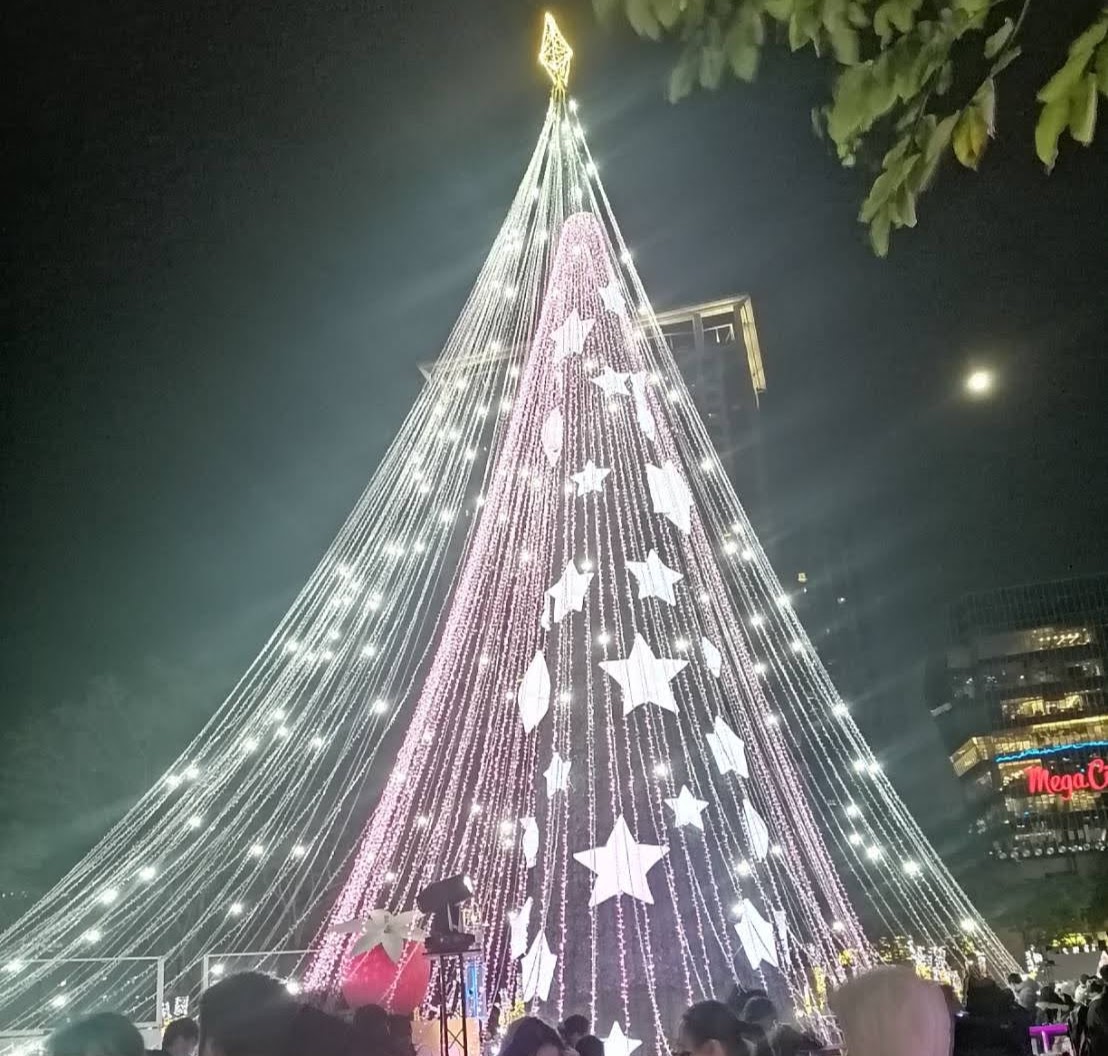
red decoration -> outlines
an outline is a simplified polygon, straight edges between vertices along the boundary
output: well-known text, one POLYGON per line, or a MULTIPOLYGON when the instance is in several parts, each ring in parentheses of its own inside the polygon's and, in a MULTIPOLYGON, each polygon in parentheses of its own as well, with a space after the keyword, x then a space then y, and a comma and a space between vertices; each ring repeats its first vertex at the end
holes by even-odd
POLYGON ((410 1015, 419 1007, 426 995, 430 978, 431 964, 424 953, 420 942, 407 941, 398 962, 393 962, 382 945, 351 957, 342 984, 342 991, 348 1005, 354 1009, 369 1005, 378 1005, 393 1015, 410 1015))
POLYGON ((1063 800, 1070 799, 1074 791, 1089 790, 1098 792, 1108 789, 1108 766, 1103 759, 1093 759, 1088 765, 1085 771, 1063 774, 1052 774, 1039 764, 1027 769, 1028 791, 1029 795, 1048 794, 1060 795, 1063 800))

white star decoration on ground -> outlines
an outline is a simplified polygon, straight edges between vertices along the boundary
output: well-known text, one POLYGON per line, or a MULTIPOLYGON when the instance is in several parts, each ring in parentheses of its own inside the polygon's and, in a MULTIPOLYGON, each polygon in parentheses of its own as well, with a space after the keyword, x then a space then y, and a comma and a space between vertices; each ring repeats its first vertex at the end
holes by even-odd
POLYGON ((688 534, 691 530, 691 512, 692 500, 688 487, 673 461, 668 461, 660 468, 649 463, 645 466, 653 508, 653 512, 663 514, 684 533, 688 534))
POLYGON ((609 311, 617 315, 625 315, 626 303, 619 286, 613 278, 606 286, 599 287, 598 291, 605 306, 609 311))
POLYGON ((607 365, 601 373, 592 377, 591 382, 603 391, 606 397, 623 396, 629 395, 626 384, 630 374, 616 371, 607 365))
POLYGON ((647 904, 654 902, 647 878, 648 871, 668 853, 668 847, 636 843, 622 815, 616 818, 611 834, 604 846, 574 853, 574 859, 596 874, 589 904, 590 909, 617 895, 626 894, 647 904))
POLYGON ((543 775, 546 781, 548 798, 553 798, 556 792, 563 790, 567 787, 569 773, 572 763, 562 758, 559 753, 555 751, 547 768, 543 775))
POLYGON ((636 579, 638 592, 638 601, 655 596, 673 606, 676 602, 673 586, 684 578, 682 574, 667 567, 661 560, 656 550, 651 548, 645 562, 627 562, 628 569, 636 579))
POLYGON ((702 637, 701 642, 701 646, 705 662, 713 676, 719 678, 722 668, 722 655, 720 651, 711 640, 706 637, 702 637))
POLYGON ((541 444, 545 455, 550 465, 556 465, 562 450, 564 425, 562 413, 556 406, 549 414, 543 426, 541 434, 541 444))
POLYGON ((742 903, 741 920, 734 926, 750 964, 754 970, 758 970, 761 962, 778 968, 778 959, 772 925, 760 913, 754 903, 745 898, 742 903))
POLYGON ((691 825, 703 831, 704 825, 701 815, 708 805, 707 801, 700 800, 693 795, 687 785, 683 785, 677 797, 667 798, 663 801, 674 812, 674 825, 679 826, 691 825))
POLYGON ((734 772, 745 778, 750 777, 745 754, 745 744, 720 716, 716 716, 713 731, 705 736, 720 773, 734 772))
POLYGON ((592 319, 582 319, 575 307, 567 316, 561 325, 552 332, 554 343, 554 366, 560 365, 569 355, 580 355, 587 337, 596 322, 592 319))
POLYGON ((538 999, 544 1001, 548 999, 551 983, 553 979, 557 958, 547 942, 544 931, 540 930, 527 952, 520 962, 520 975, 521 995, 524 1001, 538 999))
POLYGON ((613 1024, 609 1034, 601 1039, 604 1046, 604 1056, 630 1056, 642 1044, 641 1040, 626 1036, 618 1019, 613 1024))
POLYGON ((367 952, 380 945, 393 963, 399 963, 405 943, 409 941, 422 941, 425 933, 415 924, 419 915, 415 910, 394 914, 384 909, 373 909, 363 918, 353 919, 334 926, 331 930, 337 934, 361 933, 351 949, 352 954, 367 952))
POLYGON ((570 611, 581 612, 594 572, 581 573, 576 569, 575 563, 571 561, 566 566, 560 579, 545 592, 543 617, 541 623, 544 629, 550 629, 550 600, 553 599, 553 622, 560 623, 570 611))
POLYGON ((536 652, 525 673, 517 694, 517 701, 521 718, 525 732, 530 732, 536 727, 548 711, 551 691, 551 683, 545 658, 541 650, 536 652))
POLYGON ((577 486, 577 495, 581 496, 593 492, 599 492, 603 490, 603 483, 605 479, 611 472, 610 468, 597 467, 590 458, 582 471, 571 475, 571 479, 577 486))
POLYGON ((510 958, 517 959, 527 951, 527 936, 533 905, 533 901, 530 895, 519 909, 509 911, 507 915, 510 932, 510 958))
POLYGON ((624 716, 641 705, 653 703, 665 710, 676 712, 678 708, 669 681, 687 666, 688 660, 656 657, 643 637, 636 634, 631 654, 623 660, 600 661, 600 667, 621 686, 624 716))

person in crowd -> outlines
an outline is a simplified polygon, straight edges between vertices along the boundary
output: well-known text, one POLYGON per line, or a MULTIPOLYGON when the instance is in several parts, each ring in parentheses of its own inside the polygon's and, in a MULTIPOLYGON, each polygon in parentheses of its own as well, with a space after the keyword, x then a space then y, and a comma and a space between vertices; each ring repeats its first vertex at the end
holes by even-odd
POLYGON ((604 1047, 602 1041, 596 1036, 589 1033, 578 1039, 574 1047, 579 1056, 604 1056, 604 1047))
POLYGON ((562 1056, 564 1049, 563 1039, 556 1030, 541 1019, 531 1016, 525 1016, 515 1022, 510 1028, 500 1051, 500 1056, 562 1056))
POLYGON ((163 1032, 161 1046, 160 1052, 166 1056, 194 1056, 199 1046, 199 1027, 196 1021, 189 1017, 181 1017, 170 1022, 163 1032))
POLYGON ((830 1003, 843 1035, 845 1050, 852 1056, 950 1056, 953 1027, 946 1000, 938 985, 923 980, 910 968, 889 966, 874 969, 857 976, 832 995, 830 1003))
POLYGON ((1036 1003, 1036 1019, 1039 1024, 1052 1024, 1064 1020, 1070 1011, 1070 1006, 1053 985, 1048 983, 1043 986, 1038 995, 1038 999, 1036 1003))
POLYGON ((1108 985, 1108 972, 1104 966, 1099 971, 1100 978, 1089 982, 1089 996, 1083 1028, 1080 1032, 1076 1050, 1079 1056, 1108 1056, 1108 985))
POLYGON ((88 1016, 64 1027, 53 1033, 47 1041, 47 1053, 51 1056, 145 1056, 145 1047, 141 1034, 126 1017, 113 1012, 103 1012, 88 1016))
POLYGON ((1076 1005, 1082 1005, 1086 1003, 1087 999, 1087 991, 1088 985, 1092 977, 1086 973, 1082 973, 1079 978, 1077 984, 1074 989, 1073 997, 1076 1005))
POLYGON ((1019 989, 1023 982, 1023 977, 1018 973, 1013 972, 1007 976, 1006 983, 1014 996, 1018 994, 1019 989))
POLYGON ((281 981, 259 972, 246 972, 228 976, 209 988, 201 995, 199 1010, 199 1056, 282 1056, 299 1006, 281 981))
POLYGON ((391 1015, 378 1005, 368 1005, 355 1010, 352 1021, 354 1030, 362 1050, 375 1056, 414 1056, 414 1047, 412 1041, 412 1023, 409 1017, 391 1015))
POLYGON ((575 1048, 579 1040, 590 1033, 591 1025, 587 1017, 581 1014, 574 1014, 567 1017, 559 1027, 559 1032, 566 1046, 570 1048, 575 1048))
POLYGON ((727 1000, 726 1004, 739 1019, 744 1019, 744 1011, 746 1003, 753 998, 768 998, 768 994, 764 989, 756 988, 745 989, 737 985, 732 988, 727 1000))
POLYGON ((740 1019, 728 1004, 708 999, 693 1005, 684 1014, 681 1021, 678 1049, 689 1056, 772 1056, 764 1033, 761 1029, 740 1019))
POLYGON ((1031 1039, 1027 1029, 1034 1023, 1031 1015, 1017 1005, 1010 988, 1003 988, 987 977, 971 976, 966 980, 965 1003, 965 1014, 954 1019, 954 1044, 953 1053, 957 1056, 1023 1056, 1031 1051, 1031 1039))
MULTIPOLYGON (((300 1005, 293 1015, 287 1036, 282 1045, 279 1056, 366 1056, 366 1051, 351 1025, 339 1018, 310 1005, 300 1005)), ((371 1050, 373 1056, 385 1056, 381 1052, 371 1050)))
POLYGON ((1014 990, 1015 1002, 1034 1019, 1040 991, 1039 983, 1034 979, 1027 977, 1014 990))
POLYGON ((751 996, 744 1002, 742 1019, 761 1029, 766 1036, 771 1053, 775 1056, 797 1056, 801 1054, 818 1052, 824 1047, 822 1042, 812 1035, 802 1033, 786 1023, 780 1022, 776 1007, 767 996, 751 996))

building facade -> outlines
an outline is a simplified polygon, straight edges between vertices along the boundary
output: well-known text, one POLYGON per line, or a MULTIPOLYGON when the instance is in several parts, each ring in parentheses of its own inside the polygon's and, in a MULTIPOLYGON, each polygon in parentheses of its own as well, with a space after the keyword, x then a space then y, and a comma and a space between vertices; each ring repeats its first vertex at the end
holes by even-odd
POLYGON ((971 595, 956 603, 951 614, 951 644, 944 661, 929 679, 929 702, 971 812, 975 832, 995 860, 1019 864, 1071 859, 1071 867, 1084 872, 1083 865, 1072 860, 1105 851, 1108 835, 1108 574, 1080 579, 1027 585, 971 595))

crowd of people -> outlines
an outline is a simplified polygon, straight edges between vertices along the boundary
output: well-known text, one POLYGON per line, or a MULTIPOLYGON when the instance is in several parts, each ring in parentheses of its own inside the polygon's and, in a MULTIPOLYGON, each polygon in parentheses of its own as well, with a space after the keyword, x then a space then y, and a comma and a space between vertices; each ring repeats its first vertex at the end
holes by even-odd
MULTIPOLYGON (((840 1048, 827 1048, 823 1040, 788 1023, 764 991, 736 989, 726 1001, 701 1001, 686 1010, 668 1046, 678 1056, 806 1056, 834 1052, 852 1056, 1028 1056, 1033 1052, 1031 1031, 1036 1025, 1065 1023, 1065 1044, 1075 1056, 1108 1056, 1108 968, 1106 964, 1096 976, 1055 985, 1011 975, 1006 988, 985 977, 970 976, 961 999, 952 988, 926 981, 908 967, 883 967, 857 976, 832 995, 831 1008, 842 1039, 840 1048)), ((162 1039, 161 1056, 414 1056, 410 1020, 372 1007, 357 1010, 349 1021, 297 1001, 280 981, 261 973, 249 972, 228 977, 205 991, 200 1000, 199 1021, 179 1018, 168 1025, 162 1039)), ((512 1023, 498 1056, 604 1056, 604 1047, 585 1015, 572 1015, 557 1027, 530 1015, 512 1023)), ((48 1056, 150 1056, 137 1029, 123 1016, 105 1012, 86 1017, 55 1032, 48 1041, 48 1056)))

